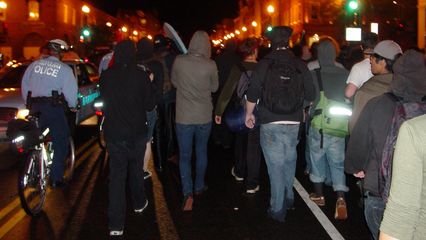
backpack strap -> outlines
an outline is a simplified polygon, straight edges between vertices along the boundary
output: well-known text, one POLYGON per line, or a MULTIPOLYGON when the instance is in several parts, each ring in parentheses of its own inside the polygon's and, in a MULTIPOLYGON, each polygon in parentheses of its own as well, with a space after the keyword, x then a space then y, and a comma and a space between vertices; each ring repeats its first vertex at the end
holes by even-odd
POLYGON ((250 77, 247 72, 247 69, 243 66, 242 62, 237 62, 236 64, 240 71, 246 75, 246 77, 250 78, 250 77))
MULTIPOLYGON (((321 68, 316 68, 315 70, 319 87, 320 92, 324 91, 323 90, 323 87, 321 75, 321 68)), ((320 147, 322 150, 323 146, 323 130, 321 129, 319 129, 319 132, 321 136, 320 143, 320 147)), ((315 111, 314 115, 315 114, 321 114, 323 110, 323 109, 318 110, 320 111, 316 110, 315 111)))
POLYGON ((323 91, 323 87, 321 75, 321 68, 316 68, 315 70, 318 82, 320 92, 321 91, 323 91))

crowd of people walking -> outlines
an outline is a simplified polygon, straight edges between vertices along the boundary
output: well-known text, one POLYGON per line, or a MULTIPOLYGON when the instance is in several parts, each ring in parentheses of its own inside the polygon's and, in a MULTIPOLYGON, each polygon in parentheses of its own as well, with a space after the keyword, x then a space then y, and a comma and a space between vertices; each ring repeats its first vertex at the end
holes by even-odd
POLYGON ((301 138, 305 138, 305 173, 312 183, 311 200, 322 208, 331 202, 335 207, 335 219, 344 220, 349 217, 345 197, 349 189, 345 180, 348 174, 359 178, 365 195, 364 216, 373 239, 421 239, 426 232, 426 157, 424 144, 426 120, 426 71, 424 54, 414 49, 403 51, 395 39, 379 41, 377 34, 365 33, 359 48, 365 56, 352 66, 342 60, 339 44, 332 37, 323 37, 306 52, 306 47, 292 43, 292 28, 285 26, 276 26, 261 39, 248 38, 241 41, 229 40, 223 52, 214 57, 210 39, 206 31, 196 31, 189 44, 188 54, 174 52, 165 36, 157 35, 153 41, 146 38, 139 41, 137 47, 129 40, 117 44, 109 67, 104 67, 100 79, 100 92, 105 104, 105 135, 110 156, 109 199, 108 213, 110 236, 123 235, 125 210, 125 185, 127 177, 130 185, 134 212, 140 214, 148 205, 142 180, 151 176, 145 164, 153 156, 156 171, 163 171, 166 160, 179 165, 182 194, 182 211, 193 211, 194 195, 202 195, 209 188, 205 178, 208 160, 208 139, 224 148, 235 147, 235 162, 229 172, 235 180, 245 184, 245 194, 255 194, 263 189, 259 182, 259 170, 262 159, 266 163, 270 187, 269 218, 279 222, 285 222, 288 210, 294 206, 293 186, 298 155, 297 146, 301 138), (325 199, 323 189, 330 185, 336 194, 335 199, 325 199), (192 159, 195 165, 195 174, 192 174, 192 159))

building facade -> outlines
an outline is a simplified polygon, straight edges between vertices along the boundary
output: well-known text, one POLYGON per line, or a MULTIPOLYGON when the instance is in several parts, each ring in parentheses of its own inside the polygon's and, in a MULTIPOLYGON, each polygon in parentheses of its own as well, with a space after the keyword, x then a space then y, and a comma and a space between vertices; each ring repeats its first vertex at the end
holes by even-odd
MULTIPOLYGON (((90 45, 102 45, 112 41, 116 41, 129 38, 137 40, 149 34, 150 31, 158 31, 142 25, 155 26, 155 24, 147 25, 144 13, 138 21, 128 21, 129 19, 118 18, 110 15, 87 2, 79 0, 0 0, 0 52, 3 56, 4 60, 11 59, 29 59, 36 58, 39 54, 40 47, 50 39, 61 38, 74 47, 75 51, 82 56, 87 55, 87 48, 94 48, 90 45)), ((152 17, 149 21, 153 21, 152 17)))

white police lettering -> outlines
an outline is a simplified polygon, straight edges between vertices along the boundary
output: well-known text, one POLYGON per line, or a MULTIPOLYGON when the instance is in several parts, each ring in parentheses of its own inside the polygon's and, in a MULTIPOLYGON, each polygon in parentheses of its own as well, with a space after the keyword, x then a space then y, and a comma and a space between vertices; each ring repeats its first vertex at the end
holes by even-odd
POLYGON ((54 77, 58 77, 58 73, 61 67, 61 65, 59 64, 47 61, 41 61, 34 67, 34 71, 37 73, 54 77))

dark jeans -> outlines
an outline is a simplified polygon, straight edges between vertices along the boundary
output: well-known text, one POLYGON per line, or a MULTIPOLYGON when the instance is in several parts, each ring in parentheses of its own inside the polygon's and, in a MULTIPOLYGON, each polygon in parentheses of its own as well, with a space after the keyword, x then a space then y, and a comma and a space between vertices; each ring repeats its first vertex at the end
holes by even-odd
POLYGON ((154 131, 154 141, 153 148, 154 162, 155 166, 158 170, 162 169, 165 162, 169 158, 176 154, 177 150, 177 143, 175 129, 175 93, 171 92, 163 95, 163 102, 157 105, 158 113, 158 119, 155 126, 154 131))
POLYGON ((123 230, 126 212, 126 178, 128 180, 134 209, 139 209, 144 206, 146 199, 143 182, 143 169, 142 160, 144 156, 146 145, 146 138, 142 137, 135 140, 122 140, 106 139, 107 143, 107 149, 109 153, 109 203, 108 208, 109 230, 123 230))
POLYGON ((31 112, 41 112, 40 119, 40 126, 43 130, 49 126, 50 131, 50 135, 52 139, 52 145, 54 152, 53 163, 52 165, 50 177, 52 181, 59 181, 63 180, 64 169, 66 156, 68 155, 69 133, 69 128, 66 116, 64 110, 63 106, 54 106, 50 103, 33 103, 31 108, 31 112))
POLYGON ((366 197, 364 201, 364 213, 367 224, 372 235, 372 238, 375 240, 379 238, 379 231, 380 225, 382 221, 385 207, 385 202, 384 204, 382 197, 372 196, 367 192, 366 193, 366 197))
POLYGON ((261 159, 260 133, 260 127, 247 133, 240 133, 236 134, 235 151, 235 173, 240 177, 246 177, 246 188, 251 189, 255 188, 259 183, 258 178, 261 159))

